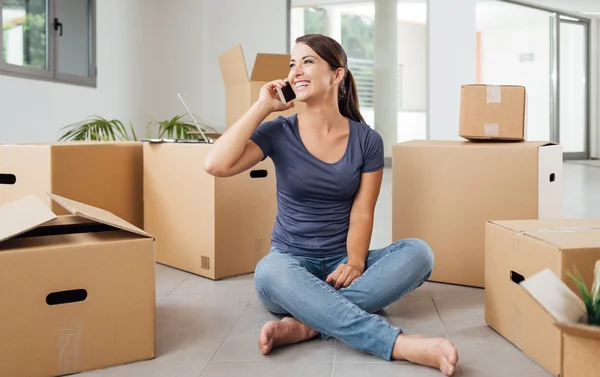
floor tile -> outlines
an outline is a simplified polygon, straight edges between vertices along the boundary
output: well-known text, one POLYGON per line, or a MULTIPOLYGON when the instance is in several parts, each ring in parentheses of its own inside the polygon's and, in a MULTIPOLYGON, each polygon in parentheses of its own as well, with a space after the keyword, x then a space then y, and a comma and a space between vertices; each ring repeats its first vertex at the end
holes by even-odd
POLYGON ((385 362, 380 364, 356 363, 335 363, 332 377, 362 377, 366 376, 389 377, 438 377, 442 376, 441 372, 437 369, 413 364, 408 362, 394 363, 385 362))
POLYGON ((156 275, 156 297, 157 301, 165 297, 169 294, 183 282, 189 275, 188 273, 171 267, 156 263, 155 271, 156 275))
POLYGON ((250 300, 238 300, 234 299, 213 301, 205 299, 201 296, 189 295, 170 295, 157 303, 157 352, 158 356, 178 354, 179 355, 193 355, 198 361, 210 361, 248 305, 250 300))
POLYGON ((484 289, 457 286, 444 284, 438 284, 430 283, 431 292, 444 329, 449 333, 485 325, 484 314, 484 289))
POLYGON ((478 377, 482 376, 491 377, 551 377, 552 375, 513 345, 487 326, 475 327, 449 334, 451 340, 457 348, 459 355, 459 361, 458 366, 463 377, 478 377))
POLYGON ((202 377, 228 377, 232 376, 255 377, 272 377, 295 376, 322 377, 327 377, 331 376, 332 365, 331 362, 327 363, 271 363, 249 362, 213 362, 208 367, 202 377))
POLYGON ((156 377, 200 377, 209 362, 200 361, 192 355, 184 356, 177 356, 170 356, 158 357, 154 359, 125 365, 108 368, 87 373, 78 374, 77 376, 86 377, 110 377, 133 376, 156 377))
POLYGON ((276 348, 267 356, 262 355, 258 348, 258 338, 263 324, 271 320, 280 320, 281 317, 273 315, 264 308, 259 300, 255 298, 239 320, 215 356, 214 361, 234 361, 271 362, 329 362, 333 361, 335 339, 325 341, 319 335, 314 339, 298 344, 276 348))
POLYGON ((207 297, 246 297, 251 300, 255 293, 254 282, 254 278, 253 274, 248 274, 240 276, 228 278, 216 281, 200 276, 189 274, 185 280, 170 294, 177 295, 199 295, 207 297))

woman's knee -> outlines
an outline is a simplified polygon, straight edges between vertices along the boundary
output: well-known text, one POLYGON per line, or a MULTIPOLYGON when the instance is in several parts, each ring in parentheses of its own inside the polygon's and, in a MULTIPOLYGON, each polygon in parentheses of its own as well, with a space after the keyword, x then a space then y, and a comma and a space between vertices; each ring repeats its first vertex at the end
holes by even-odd
POLYGON ((266 309, 274 314, 285 315, 288 313, 286 310, 272 300, 272 296, 277 296, 279 291, 275 289, 281 285, 280 279, 285 272, 286 268, 291 262, 290 257, 279 253, 270 253, 260 260, 255 269, 254 278, 256 292, 258 298, 266 309))
POLYGON ((271 253, 268 254, 260 260, 255 269, 254 278, 256 287, 264 291, 277 284, 278 281, 291 261, 289 256, 278 253, 271 253))
POLYGON ((432 249, 428 243, 423 240, 415 238, 407 238, 396 243, 400 249, 410 249, 411 253, 414 257, 414 261, 415 261, 417 265, 422 266, 425 271, 429 273, 433 270, 434 264, 434 255, 432 249))

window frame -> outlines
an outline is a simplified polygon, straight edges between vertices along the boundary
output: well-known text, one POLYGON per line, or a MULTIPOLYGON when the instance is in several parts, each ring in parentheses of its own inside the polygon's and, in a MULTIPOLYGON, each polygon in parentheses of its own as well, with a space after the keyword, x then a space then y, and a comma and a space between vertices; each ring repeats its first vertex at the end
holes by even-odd
MULTIPOLYGON (((0 28, 0 75, 38 80, 96 88, 97 86, 97 79, 96 20, 96 0, 87 0, 89 5, 88 10, 88 23, 90 34, 88 44, 89 48, 89 62, 90 76, 86 77, 62 73, 59 72, 58 55, 58 33, 54 28, 54 24, 56 17, 56 9, 58 0, 46 0, 46 39, 48 47, 47 50, 47 69, 45 70, 36 68, 19 66, 8 63, 3 60, 1 53, 4 41, 4 30, 0 28)), ((0 0, 0 25, 3 25, 2 11, 3 7, 3 0, 0 0)))

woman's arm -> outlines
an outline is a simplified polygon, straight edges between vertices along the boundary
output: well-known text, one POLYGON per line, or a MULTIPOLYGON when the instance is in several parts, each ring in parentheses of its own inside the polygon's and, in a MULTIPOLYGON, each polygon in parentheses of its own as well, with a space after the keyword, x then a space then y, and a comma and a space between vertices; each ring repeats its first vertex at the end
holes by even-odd
POLYGON ((259 98, 241 118, 237 121, 222 135, 217 139, 212 149, 206 157, 204 163, 204 168, 210 175, 225 177, 238 174, 257 164, 263 157, 263 152, 250 138, 257 128, 271 112, 287 110, 292 106, 292 101, 285 105, 280 101, 275 88, 287 85, 282 79, 265 84, 260 91, 259 98))
POLYGON ((361 182, 353 203, 350 216, 350 223, 347 238, 348 263, 339 265, 326 279, 326 283, 334 283, 334 288, 339 289, 348 286, 362 275, 366 267, 366 262, 368 255, 373 227, 375 207, 379 195, 383 174, 383 168, 374 172, 362 173, 361 182))
POLYGON ((348 259, 348 264, 360 270, 361 274, 364 271, 373 229, 375 207, 378 198, 381 186, 383 174, 383 168, 377 171, 370 173, 363 173, 360 186, 354 201, 350 216, 350 225, 347 240, 348 259))

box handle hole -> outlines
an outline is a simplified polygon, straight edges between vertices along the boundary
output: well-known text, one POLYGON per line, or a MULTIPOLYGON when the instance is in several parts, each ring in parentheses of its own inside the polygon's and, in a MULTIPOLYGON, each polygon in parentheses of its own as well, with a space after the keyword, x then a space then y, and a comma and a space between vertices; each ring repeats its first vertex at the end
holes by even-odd
POLYGON ((13 174, 0 174, 0 184, 7 185, 14 185, 16 182, 16 176, 13 174))
POLYGON ((268 173, 267 170, 262 169, 260 170, 252 170, 250 173, 250 177, 253 178, 263 178, 267 177, 268 173))
POLYGON ((515 272, 516 271, 511 271, 510 273, 510 277, 511 281, 515 283, 515 284, 519 284, 523 281, 525 280, 524 276, 520 274, 515 272))
POLYGON ((555 174, 553 173, 551 173, 549 177, 549 181, 552 182, 556 181, 555 180, 555 174))
POLYGON ((80 302, 84 301, 87 297, 87 291, 84 289, 74 289, 76 290, 71 290, 55 292, 49 294, 46 298, 46 303, 51 306, 58 305, 80 302))

